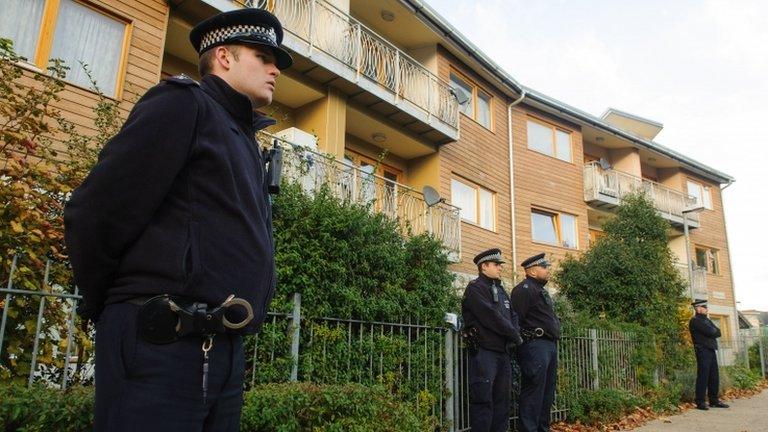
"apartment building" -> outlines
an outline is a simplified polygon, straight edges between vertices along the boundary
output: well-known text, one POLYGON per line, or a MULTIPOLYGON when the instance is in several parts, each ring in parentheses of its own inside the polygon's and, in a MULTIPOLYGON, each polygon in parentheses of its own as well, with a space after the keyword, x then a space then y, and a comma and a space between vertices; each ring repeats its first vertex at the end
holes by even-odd
MULTIPOLYGON (((0 19, 0 35, 13 39, 19 52, 30 60, 24 66, 32 73, 43 71, 49 57, 62 57, 74 66, 79 58, 88 63, 103 92, 128 110, 139 96, 164 77, 183 73, 197 79, 197 56, 187 39, 193 25, 214 13, 242 7, 262 7, 274 12, 285 25, 284 45, 294 53, 295 65, 280 76, 274 102, 265 112, 279 121, 268 133, 285 141, 288 157, 314 158, 307 188, 326 182, 343 198, 372 203, 375 210, 398 218, 410 233, 431 232, 442 241, 452 260, 459 288, 477 273, 471 258, 486 247, 502 247, 509 261, 506 276, 511 284, 520 275, 512 273, 523 258, 544 250, 556 261, 568 253, 577 254, 587 249, 626 192, 645 190, 669 224, 670 246, 681 263, 681 272, 691 279, 691 296, 710 299, 712 316, 721 323, 727 336, 738 328, 721 193, 734 178, 653 142, 662 124, 612 108, 599 118, 521 85, 421 0, 8 0, 9 6, 0 19), (426 185, 443 197, 436 201, 421 194, 426 185), (315 154, 332 154, 331 160, 315 154)), ((97 95, 88 89, 88 79, 74 67, 59 107, 85 128, 97 95)))

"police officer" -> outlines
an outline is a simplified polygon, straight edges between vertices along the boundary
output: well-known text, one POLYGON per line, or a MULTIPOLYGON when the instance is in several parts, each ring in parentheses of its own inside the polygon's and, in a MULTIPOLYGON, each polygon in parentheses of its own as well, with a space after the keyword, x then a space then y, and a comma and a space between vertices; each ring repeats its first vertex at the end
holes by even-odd
POLYGON ((511 369, 510 346, 521 343, 517 319, 500 279, 503 261, 501 249, 490 249, 476 255, 473 261, 478 268, 478 278, 471 281, 466 288, 462 303, 462 313, 465 325, 464 333, 467 337, 470 345, 469 370, 470 421, 472 432, 504 431, 508 430, 511 392, 511 369))
POLYGON ((136 104, 120 132, 103 148, 98 162, 80 187, 75 190, 65 210, 66 240, 75 278, 84 299, 77 312, 85 319, 96 322, 95 430, 100 431, 238 431, 241 408, 244 368, 242 333, 254 333, 262 322, 275 287, 274 251, 264 157, 255 139, 255 132, 276 123, 255 110, 271 103, 278 75, 292 64, 292 58, 280 45, 284 34, 279 20, 264 10, 247 8, 213 16, 194 27, 189 38, 200 56, 201 83, 182 76, 171 78, 150 89, 136 104))
POLYGON ((514 288, 510 296, 513 308, 518 315, 523 343, 516 351, 521 375, 521 389, 518 404, 518 430, 523 432, 548 431, 550 423, 550 413, 555 394, 557 371, 557 341, 560 336, 560 322, 555 313, 553 302, 545 287, 548 281, 550 264, 545 257, 543 253, 531 257, 522 262, 526 278, 514 288))
POLYGON ((697 363, 697 373, 695 395, 696 409, 707 410, 711 407, 716 408, 728 408, 728 405, 719 401, 719 373, 716 352, 718 347, 717 340, 721 335, 721 330, 707 317, 708 309, 707 300, 697 300, 691 303, 695 311, 695 315, 689 322, 689 328, 695 351, 697 363), (709 407, 705 404, 705 395, 708 395, 709 407))

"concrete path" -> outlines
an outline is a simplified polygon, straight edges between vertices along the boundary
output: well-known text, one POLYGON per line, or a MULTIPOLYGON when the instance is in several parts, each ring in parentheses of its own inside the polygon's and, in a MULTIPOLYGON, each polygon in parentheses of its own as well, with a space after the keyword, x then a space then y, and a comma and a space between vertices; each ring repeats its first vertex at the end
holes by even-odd
POLYGON ((641 427, 633 430, 637 432, 681 432, 685 431, 700 432, 768 432, 768 391, 764 391, 758 395, 748 398, 726 401, 731 407, 727 409, 711 409, 707 411, 692 409, 681 414, 666 417, 652 421, 641 427))

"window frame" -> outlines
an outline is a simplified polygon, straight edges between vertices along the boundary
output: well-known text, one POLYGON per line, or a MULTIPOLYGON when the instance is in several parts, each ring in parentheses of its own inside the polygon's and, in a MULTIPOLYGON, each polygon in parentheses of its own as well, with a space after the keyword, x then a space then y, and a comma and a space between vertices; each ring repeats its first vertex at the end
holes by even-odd
POLYGON ((344 156, 349 159, 349 161, 353 163, 356 168, 361 169, 363 163, 375 167, 374 174, 389 181, 391 179, 386 179, 385 174, 388 173, 397 177, 394 181, 402 185, 404 174, 402 170, 382 161, 379 161, 358 151, 348 148, 344 149, 344 156))
POLYGON ((471 116, 465 113, 459 108, 460 113, 468 117, 484 128, 494 133, 494 117, 493 113, 494 97, 492 93, 479 85, 474 81, 456 69, 452 67, 449 72, 449 84, 453 86, 452 76, 454 76, 472 88, 471 98, 472 106, 472 114, 471 116), (488 96, 488 125, 481 123, 478 118, 478 107, 479 93, 482 93, 488 96))
POLYGON ((528 115, 526 125, 526 147, 530 150, 535 152, 570 164, 574 164, 573 131, 567 129, 556 125, 533 116, 528 115), (531 122, 550 129, 551 131, 551 137, 550 144, 552 152, 551 154, 542 152, 535 148, 532 148, 530 144, 530 137, 528 133, 528 123, 531 122), (569 139, 570 157, 569 161, 558 156, 557 131, 567 134, 569 139))
POLYGON ((578 223, 578 216, 570 213, 550 210, 540 207, 533 206, 530 210, 530 214, 532 219, 534 213, 549 216, 554 219, 555 232, 557 239, 557 243, 552 243, 534 238, 533 229, 533 221, 531 220, 531 238, 532 242, 561 248, 569 250, 579 250, 580 248, 579 230, 578 223), (563 243, 563 228, 561 215, 566 215, 572 217, 574 221, 575 241, 576 243, 574 247, 565 246, 563 243))
MULTIPOLYGON (((33 56, 21 64, 39 73, 46 73, 52 51, 61 2, 61 0, 45 0, 33 56)), ((83 0, 72 0, 72 1, 97 13, 111 18, 124 24, 125 28, 121 45, 120 59, 117 70, 114 92, 104 93, 104 89, 100 89, 105 97, 115 100, 122 99, 124 89, 128 58, 133 28, 133 20, 127 18, 106 5, 96 5, 83 0)), ((74 83, 65 78, 63 81, 69 85, 94 93, 93 88, 85 87, 80 84, 74 83)))
POLYGON ((491 232, 497 232, 496 229, 498 225, 497 216, 497 193, 492 190, 488 189, 457 175, 453 175, 451 178, 451 203, 455 205, 453 198, 453 182, 455 181, 475 191, 475 207, 476 211, 475 216, 477 221, 475 222, 461 217, 461 221, 465 222, 491 232), (492 210, 491 220, 492 224, 491 229, 482 225, 482 219, 481 214, 482 210, 480 194, 481 190, 490 194, 492 210))
POLYGON ((686 187, 685 192, 690 196, 694 196, 689 193, 689 186, 692 184, 698 187, 701 195, 701 203, 696 202, 701 205, 707 210, 714 210, 712 191, 712 187, 697 180, 686 176, 686 187))
POLYGON ((703 268, 706 268, 707 274, 718 276, 722 275, 721 263, 718 249, 704 245, 696 244, 694 247, 694 252, 693 257, 697 267, 702 268, 698 263, 697 255, 699 251, 705 251, 705 265, 703 268), (716 263, 712 266, 712 262, 716 263))

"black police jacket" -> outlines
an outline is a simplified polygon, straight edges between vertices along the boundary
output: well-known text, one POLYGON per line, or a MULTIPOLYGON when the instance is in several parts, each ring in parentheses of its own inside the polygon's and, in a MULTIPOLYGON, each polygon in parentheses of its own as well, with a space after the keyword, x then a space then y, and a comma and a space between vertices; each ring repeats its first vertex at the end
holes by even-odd
POLYGON ((554 305, 550 296, 544 287, 545 284, 533 278, 527 277, 512 290, 510 297, 513 308, 518 316, 520 328, 528 330, 538 328, 543 328, 546 336, 553 339, 559 339, 560 335, 560 322, 554 311, 554 305))
POLYGON ((496 279, 491 279, 481 274, 477 279, 470 282, 465 290, 462 302, 462 314, 464 322, 466 328, 475 328, 477 333, 477 342, 480 347, 497 352, 504 352, 509 343, 519 344, 521 342, 516 314, 511 307, 509 299, 500 281, 496 279))
POLYGON ((263 319, 275 286, 274 250, 271 228, 271 213, 265 181, 264 162, 255 138, 255 132, 276 122, 253 112, 251 101, 216 76, 207 75, 200 84, 188 78, 171 78, 150 89, 136 104, 119 133, 106 144, 88 177, 73 193, 65 209, 65 238, 76 282, 83 296, 83 304, 77 309, 81 316, 96 320, 105 305, 140 296, 171 294, 218 306, 232 293, 250 302, 256 318, 244 331, 255 331, 263 319))
POLYGON ((717 350, 718 348, 717 338, 721 337, 721 330, 708 318, 706 314, 696 314, 689 322, 689 329, 693 343, 696 348, 704 348, 712 350, 717 350))

